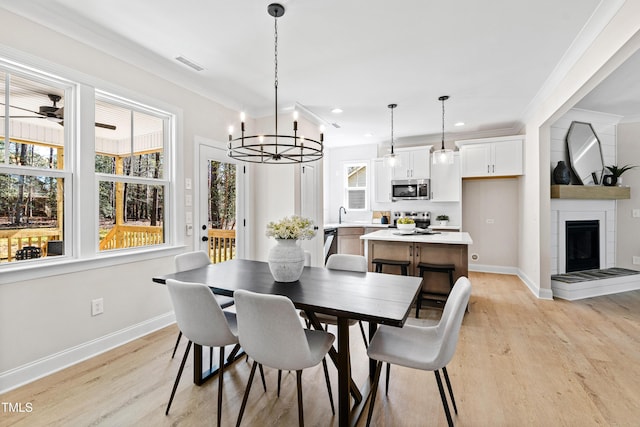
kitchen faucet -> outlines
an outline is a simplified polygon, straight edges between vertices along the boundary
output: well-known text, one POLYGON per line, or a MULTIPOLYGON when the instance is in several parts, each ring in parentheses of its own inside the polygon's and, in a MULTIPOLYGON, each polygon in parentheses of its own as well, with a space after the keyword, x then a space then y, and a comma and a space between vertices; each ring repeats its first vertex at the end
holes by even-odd
POLYGON ((347 213, 346 208, 345 210, 344 206, 340 206, 339 211, 339 224, 341 224, 342 220, 342 212, 343 210, 345 214, 347 213))

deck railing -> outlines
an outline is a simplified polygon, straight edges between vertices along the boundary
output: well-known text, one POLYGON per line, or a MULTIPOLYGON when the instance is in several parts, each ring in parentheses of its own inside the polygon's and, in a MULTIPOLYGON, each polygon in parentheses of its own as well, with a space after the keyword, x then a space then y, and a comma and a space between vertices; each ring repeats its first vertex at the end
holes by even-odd
MULTIPOLYGON (((24 229, 0 230, 0 261, 14 261, 16 252, 26 246, 35 246, 43 250, 43 256, 46 255, 47 241, 60 240, 61 236, 60 230, 56 228, 37 228, 35 229, 24 229)), ((153 226, 121 226, 113 227, 100 242, 99 249, 104 250, 117 249, 160 244, 164 242, 163 227, 153 226)), ((220 263, 235 258, 236 254, 236 230, 208 229, 208 255, 213 263, 220 263)))
POLYGON ((212 263, 220 263, 235 258, 236 250, 236 230, 212 229, 208 229, 208 253, 212 263))
POLYGON ((126 248, 160 244, 164 242, 163 227, 159 226, 138 226, 120 225, 113 227, 101 241, 99 247, 99 251, 114 249, 126 248))
POLYGON ((44 255, 46 255, 47 241, 56 240, 60 240, 61 232, 58 228, 25 228, 21 229, 0 230, 0 262, 9 262, 14 261, 16 252, 26 246, 35 246, 42 250, 44 255))

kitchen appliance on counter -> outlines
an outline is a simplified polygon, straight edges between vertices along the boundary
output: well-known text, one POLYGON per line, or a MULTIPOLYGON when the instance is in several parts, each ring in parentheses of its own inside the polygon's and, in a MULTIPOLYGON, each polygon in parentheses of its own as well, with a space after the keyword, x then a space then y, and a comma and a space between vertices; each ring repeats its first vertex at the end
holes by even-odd
POLYGON ((392 186, 391 199, 392 201, 411 200, 430 200, 430 179, 411 179, 409 180, 392 180, 392 186))
POLYGON ((393 217, 393 222, 390 228, 397 228, 397 220, 402 217, 410 218, 414 220, 416 227, 426 229, 430 226, 431 218, 431 213, 427 211, 426 212, 404 211, 394 211, 392 215, 393 217))

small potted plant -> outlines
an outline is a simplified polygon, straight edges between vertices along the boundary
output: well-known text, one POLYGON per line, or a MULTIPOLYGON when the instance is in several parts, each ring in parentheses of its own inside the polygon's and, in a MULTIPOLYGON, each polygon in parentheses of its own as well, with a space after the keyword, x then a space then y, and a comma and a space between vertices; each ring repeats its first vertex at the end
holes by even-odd
POLYGON ((638 166, 633 165, 627 165, 619 167, 615 165, 605 166, 611 173, 609 176, 613 177, 608 179, 605 175, 604 185, 614 186, 617 185, 622 187, 622 182, 621 175, 625 172, 638 166))
POLYGON ((439 225, 441 226, 445 226, 447 225, 449 220, 449 216, 444 214, 443 214, 436 216, 436 220, 439 221, 439 225))
POLYGON ((397 227, 399 230, 408 231, 413 231, 415 228, 415 222, 413 219, 404 217, 400 217, 397 221, 397 227))

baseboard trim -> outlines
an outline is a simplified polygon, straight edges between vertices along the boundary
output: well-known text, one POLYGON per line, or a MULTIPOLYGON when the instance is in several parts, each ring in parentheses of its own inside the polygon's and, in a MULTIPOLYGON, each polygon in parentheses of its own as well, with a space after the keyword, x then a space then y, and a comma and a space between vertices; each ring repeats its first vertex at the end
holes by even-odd
POLYGON ((93 357, 175 323, 175 316, 173 312, 169 312, 93 340, 81 344, 7 371, 0 373, 0 394, 4 393, 66 368, 93 357))
POLYGON ((551 289, 543 289, 536 285, 535 282, 530 279, 522 270, 518 270, 517 275, 535 296, 539 299, 549 300, 553 300, 553 293, 551 289))
POLYGON ((489 273, 502 274, 513 275, 517 275, 518 271, 516 267, 501 266, 491 265, 473 264, 469 264, 468 268, 469 271, 489 273))

